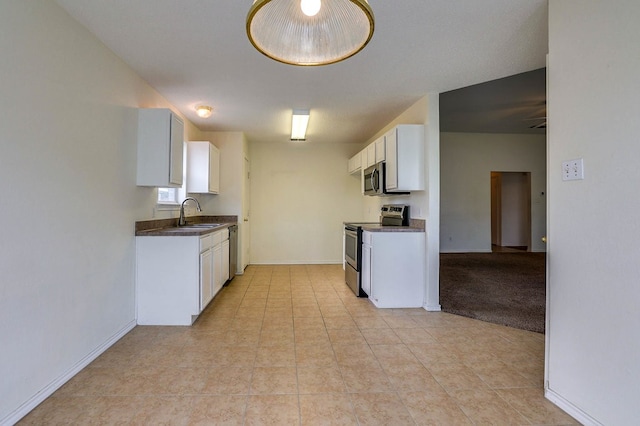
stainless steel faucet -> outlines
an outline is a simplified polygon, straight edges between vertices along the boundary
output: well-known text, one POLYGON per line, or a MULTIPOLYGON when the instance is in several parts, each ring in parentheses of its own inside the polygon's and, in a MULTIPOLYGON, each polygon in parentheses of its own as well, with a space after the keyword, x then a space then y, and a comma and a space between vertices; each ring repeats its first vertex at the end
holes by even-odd
POLYGON ((191 200, 195 202, 196 204, 197 211, 200 212, 202 211, 201 207, 197 199, 196 199, 192 197, 188 197, 186 198, 185 198, 181 205, 180 210, 180 215, 179 219, 178 226, 182 226, 186 225, 186 222, 184 214, 184 206, 187 201, 191 200))

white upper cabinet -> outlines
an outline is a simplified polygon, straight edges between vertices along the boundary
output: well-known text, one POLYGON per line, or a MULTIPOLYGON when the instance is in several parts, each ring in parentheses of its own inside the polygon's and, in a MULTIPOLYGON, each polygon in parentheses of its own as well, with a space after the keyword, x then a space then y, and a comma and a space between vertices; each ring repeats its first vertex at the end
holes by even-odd
POLYGON ((385 135, 386 167, 386 190, 389 192, 400 192, 424 190, 425 186, 424 179, 425 174, 424 167, 424 125, 398 125, 385 135))
POLYGON ((375 142, 369 145, 366 149, 367 155, 367 160, 366 167, 370 167, 376 163, 376 146, 375 142))
POLYGON ((382 136, 374 142, 375 144, 375 163, 379 163, 385 161, 386 157, 385 146, 385 138, 386 137, 382 136))
POLYGON ((181 119, 168 109, 139 109, 138 114, 137 168, 137 186, 166 187, 181 187, 183 182, 183 155, 184 125, 181 119))
POLYGON ((359 152, 348 160, 348 173, 353 174, 360 171, 362 167, 362 152, 359 152))
POLYGON ((187 192, 192 193, 204 193, 219 194, 220 172, 220 153, 218 148, 209 141, 189 141, 187 144, 187 192))
POLYGON ((348 160, 348 170, 351 175, 361 170, 371 166, 377 163, 385 161, 386 154, 385 149, 385 138, 383 136, 370 144, 360 152, 348 160))

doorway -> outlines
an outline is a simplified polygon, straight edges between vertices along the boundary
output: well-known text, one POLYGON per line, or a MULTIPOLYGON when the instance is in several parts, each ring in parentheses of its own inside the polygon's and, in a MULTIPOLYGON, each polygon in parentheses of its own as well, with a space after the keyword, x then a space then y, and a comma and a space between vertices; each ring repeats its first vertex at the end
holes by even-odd
POLYGON ((531 172, 509 172, 491 171, 491 241, 492 251, 531 251, 531 172))

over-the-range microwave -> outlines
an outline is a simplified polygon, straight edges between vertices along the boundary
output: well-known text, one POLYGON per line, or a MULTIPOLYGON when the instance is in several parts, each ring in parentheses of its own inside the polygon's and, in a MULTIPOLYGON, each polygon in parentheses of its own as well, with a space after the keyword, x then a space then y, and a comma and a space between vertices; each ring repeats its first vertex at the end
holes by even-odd
POLYGON ((390 192, 386 190, 386 175, 385 162, 379 162, 365 169, 363 173, 363 177, 364 195, 375 196, 387 196, 409 194, 409 192, 395 192, 397 191, 390 192))

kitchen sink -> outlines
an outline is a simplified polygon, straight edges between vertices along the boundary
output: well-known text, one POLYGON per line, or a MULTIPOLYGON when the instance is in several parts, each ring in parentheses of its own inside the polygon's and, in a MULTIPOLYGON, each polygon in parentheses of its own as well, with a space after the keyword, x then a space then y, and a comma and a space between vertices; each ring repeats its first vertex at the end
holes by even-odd
POLYGON ((219 223, 200 223, 198 224, 190 224, 177 227, 180 229, 208 229, 217 227, 223 225, 219 223))

